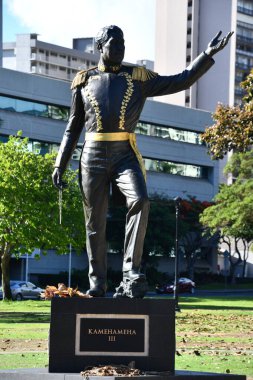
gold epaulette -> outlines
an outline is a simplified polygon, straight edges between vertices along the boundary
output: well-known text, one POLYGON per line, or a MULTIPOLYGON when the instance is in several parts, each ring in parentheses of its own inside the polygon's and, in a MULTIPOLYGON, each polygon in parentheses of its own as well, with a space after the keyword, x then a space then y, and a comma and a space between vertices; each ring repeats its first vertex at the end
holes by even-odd
POLYGON ((157 73, 147 69, 145 67, 141 66, 136 66, 133 68, 132 75, 132 79, 134 80, 138 80, 143 82, 151 79, 157 76, 158 75, 157 73))
POLYGON ((86 82, 87 76, 88 71, 96 69, 98 67, 93 67, 87 70, 83 70, 78 72, 74 78, 71 85, 71 89, 73 89, 80 85, 84 84, 86 82))

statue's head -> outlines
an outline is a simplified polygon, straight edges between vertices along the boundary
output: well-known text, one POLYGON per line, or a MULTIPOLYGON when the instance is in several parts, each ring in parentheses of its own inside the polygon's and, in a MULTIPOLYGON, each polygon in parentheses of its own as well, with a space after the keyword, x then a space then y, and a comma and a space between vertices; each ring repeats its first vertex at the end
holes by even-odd
POLYGON ((122 30, 118 27, 114 25, 110 25, 102 28, 97 35, 95 40, 97 48, 100 52, 103 60, 105 64, 113 65, 121 63, 124 57, 125 47, 124 40, 124 36, 122 30))

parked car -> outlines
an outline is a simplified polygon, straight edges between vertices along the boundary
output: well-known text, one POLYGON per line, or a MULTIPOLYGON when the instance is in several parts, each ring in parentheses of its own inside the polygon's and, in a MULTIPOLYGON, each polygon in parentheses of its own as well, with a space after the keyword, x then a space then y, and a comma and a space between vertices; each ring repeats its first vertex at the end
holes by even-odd
MULTIPOLYGON (((32 283, 23 281, 11 280, 10 283, 11 291, 13 300, 22 301, 20 300, 27 299, 40 299, 40 295, 44 290, 32 283)), ((3 297, 3 291, 1 286, 0 291, 0 299, 4 298, 3 297)))
MULTIPOLYGON (((181 293, 187 292, 190 293, 194 293, 195 289, 195 282, 187 278, 183 278, 183 277, 178 279, 178 292, 181 293)), ((162 285, 157 285, 156 288, 156 292, 159 294, 167 294, 174 293, 175 285, 173 281, 172 283, 170 283, 162 285)))

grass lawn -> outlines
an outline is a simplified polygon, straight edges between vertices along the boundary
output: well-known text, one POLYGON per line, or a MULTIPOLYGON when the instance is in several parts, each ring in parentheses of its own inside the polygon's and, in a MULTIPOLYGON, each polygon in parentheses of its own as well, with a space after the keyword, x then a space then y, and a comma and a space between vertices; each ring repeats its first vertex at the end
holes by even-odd
POLYGON ((176 360, 176 368, 179 369, 223 373, 243 374, 253 378, 253 334, 252 330, 253 312, 253 298, 248 297, 243 299, 238 297, 200 298, 190 297, 188 298, 181 298, 179 303, 181 310, 176 316, 176 339, 177 343, 176 360))
MULTIPOLYGON (((225 373, 234 373, 246 375, 253 380, 253 331, 252 327, 253 317, 253 298, 247 297, 243 298, 235 297, 210 297, 206 298, 194 297, 180 297, 179 302, 181 312, 176 313, 176 337, 177 341, 176 360, 176 369, 225 373)), ((50 301, 36 301, 6 302, 0 301, 0 369, 44 367, 48 364, 47 344, 50 316, 50 301)))

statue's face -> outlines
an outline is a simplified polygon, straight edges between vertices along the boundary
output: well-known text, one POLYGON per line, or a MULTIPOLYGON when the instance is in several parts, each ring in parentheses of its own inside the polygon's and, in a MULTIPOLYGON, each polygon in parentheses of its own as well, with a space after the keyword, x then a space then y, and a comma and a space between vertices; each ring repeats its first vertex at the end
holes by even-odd
POLYGON ((100 51, 101 52, 101 56, 105 64, 110 65, 120 64, 122 61, 124 57, 125 49, 124 39, 121 34, 117 33, 112 33, 108 40, 107 41, 102 47, 100 51))

